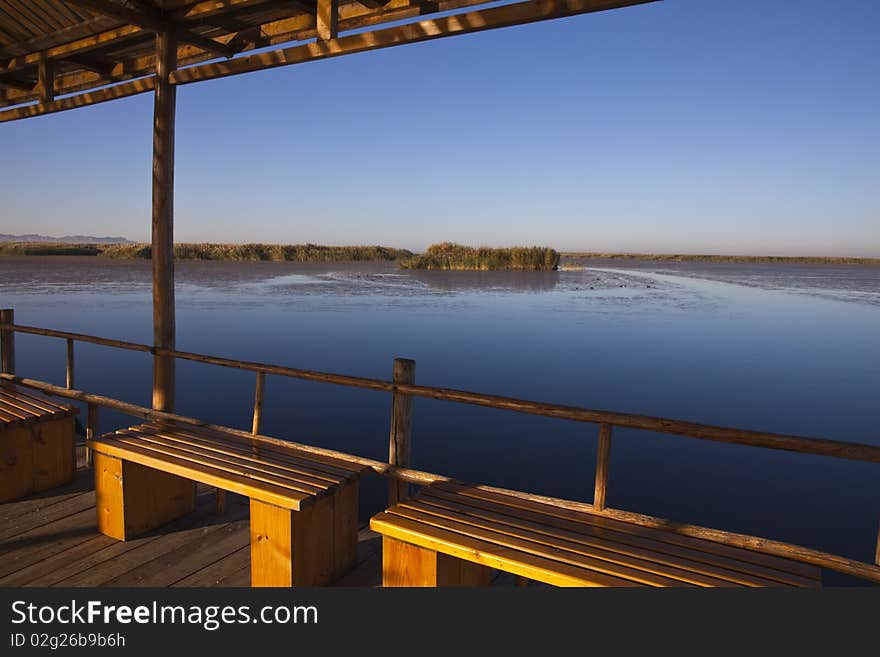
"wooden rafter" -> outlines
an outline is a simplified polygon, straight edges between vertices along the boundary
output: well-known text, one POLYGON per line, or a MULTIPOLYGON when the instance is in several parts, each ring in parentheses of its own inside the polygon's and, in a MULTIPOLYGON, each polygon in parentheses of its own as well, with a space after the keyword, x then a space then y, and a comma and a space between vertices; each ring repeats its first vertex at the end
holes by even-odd
MULTIPOLYGON (((390 0, 379 9, 368 8, 358 1, 339 0, 337 29, 339 33, 377 26, 373 31, 322 40, 319 44, 302 43, 318 36, 316 12, 306 13, 291 9, 288 15, 279 14, 292 0, 204 0, 166 13, 190 31, 197 28, 204 38, 223 44, 227 55, 269 46, 301 43, 278 51, 252 56, 243 55, 220 64, 220 68, 203 64, 218 54, 187 42, 178 45, 178 65, 188 68, 174 74, 177 82, 182 84, 274 66, 279 66, 475 31, 650 2, 656 0, 537 0, 499 6, 477 12, 460 13, 437 20, 387 27, 383 24, 484 4, 486 0, 390 0), (487 15, 491 23, 481 24, 487 15)), ((63 62, 55 73, 55 94, 62 95, 93 91, 99 87, 154 74, 155 59, 152 47, 154 30, 129 23, 36 52, 16 54, 18 44, 0 55, 0 77, 16 82, 21 77, 36 77, 37 64, 44 56, 63 62)), ((37 90, 26 85, 0 88, 0 107, 38 100, 37 90)), ((317 0, 301 0, 315 4, 317 0)))
POLYGON ((159 33, 164 31, 173 26, 176 31, 179 40, 227 57, 232 57, 236 52, 224 43, 204 37, 170 20, 157 8, 145 3, 139 4, 139 9, 135 10, 108 0, 65 0, 72 3, 117 19, 126 23, 159 33))

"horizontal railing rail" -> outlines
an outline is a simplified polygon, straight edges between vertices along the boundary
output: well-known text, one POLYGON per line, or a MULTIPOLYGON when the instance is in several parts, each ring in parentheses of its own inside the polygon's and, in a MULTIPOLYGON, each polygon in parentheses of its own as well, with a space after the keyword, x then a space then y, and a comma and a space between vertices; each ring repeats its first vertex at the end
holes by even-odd
POLYGON ((144 344, 64 331, 14 324, 12 311, 0 311, 0 350, 4 371, 0 373, 0 382, 12 383, 88 404, 87 439, 96 436, 98 407, 109 408, 141 419, 178 422, 223 430, 262 441, 294 446, 309 452, 349 460, 370 468, 391 481, 390 496, 393 501, 405 495, 405 488, 395 483, 425 485, 442 481, 455 481, 449 477, 408 467, 410 420, 407 405, 412 397, 429 398, 599 425, 597 461, 593 503, 579 502, 496 487, 462 482, 480 489, 601 515, 621 521, 801 561, 880 584, 880 535, 877 543, 875 564, 784 542, 674 521, 628 511, 606 507, 606 493, 613 426, 622 427, 726 443, 868 462, 880 463, 880 448, 874 445, 717 426, 649 416, 583 408, 432 386, 416 385, 414 381, 414 362, 396 359, 394 381, 315 371, 158 348, 144 344), (248 431, 213 425, 201 420, 74 389, 74 345, 77 341, 254 372, 256 377, 252 430, 248 431), (386 462, 259 434, 266 374, 391 393, 393 397, 390 456, 386 462), (66 387, 14 375, 14 343, 11 338, 16 332, 59 338, 67 341, 66 387))
POLYGON ((868 444, 725 427, 658 417, 584 408, 439 387, 400 383, 379 379, 323 372, 152 347, 147 345, 49 329, 13 324, 0 324, 0 329, 87 342, 106 346, 151 353, 155 355, 274 375, 365 389, 429 398, 574 421, 623 427, 725 443, 729 443, 809 454, 880 463, 880 447, 868 444))

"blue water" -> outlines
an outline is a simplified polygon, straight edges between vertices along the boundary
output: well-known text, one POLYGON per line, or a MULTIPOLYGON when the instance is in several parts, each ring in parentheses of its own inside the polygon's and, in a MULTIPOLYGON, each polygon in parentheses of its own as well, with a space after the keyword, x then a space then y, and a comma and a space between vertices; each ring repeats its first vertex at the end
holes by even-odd
MULTIPOLYGON (((391 265, 295 265, 288 263, 179 263, 178 268, 178 348, 185 350, 363 376, 390 378, 393 357, 415 358, 419 383, 731 426, 880 445, 877 396, 880 377, 880 267, 670 264, 605 262, 580 270, 545 273, 490 273, 399 272, 391 265)), ((880 466, 716 443, 615 428, 608 498, 610 506, 788 541, 871 561, 880 520, 880 466)), ((467 480, 587 501, 591 499, 597 427, 418 398, 414 408, 413 466, 467 480)), ((17 322, 150 343, 151 339, 150 263, 112 262, 86 258, 1 258, 0 307, 15 307, 17 322)), ((386 394, 270 376, 264 406, 263 433, 382 459, 386 458, 390 401, 386 394)), ((181 361, 178 365, 178 411, 222 425, 250 427, 254 374, 181 361)), ((76 386, 149 406, 151 367, 149 355, 78 344, 76 386)), ((20 334, 17 338, 17 369, 21 375, 64 383, 64 341, 20 334)), ((385 492, 378 478, 363 489, 362 514, 379 511, 385 492)), ((132 423, 130 418, 104 411, 102 431, 132 423)), ((831 575, 827 583, 849 583, 831 575)))

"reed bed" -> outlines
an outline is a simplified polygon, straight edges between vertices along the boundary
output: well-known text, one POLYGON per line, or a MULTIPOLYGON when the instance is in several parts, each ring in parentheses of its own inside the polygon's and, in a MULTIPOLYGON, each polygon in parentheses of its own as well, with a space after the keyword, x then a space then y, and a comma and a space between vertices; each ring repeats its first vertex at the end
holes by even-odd
POLYGON ((430 245, 425 253, 399 261, 402 269, 454 270, 513 270, 546 271, 557 269, 560 255, 553 249, 546 247, 515 247, 507 248, 471 247, 448 242, 430 245))
MULTIPOLYGON (((259 261, 328 262, 357 261, 392 261, 413 256, 411 251, 380 246, 327 246, 311 244, 296 245, 258 244, 179 243, 174 246, 175 259, 184 260, 259 261)), ((136 243, 114 244, 63 244, 41 243, 8 243, 0 245, 0 255, 77 255, 100 256, 117 259, 149 259, 151 255, 151 245, 136 243)))

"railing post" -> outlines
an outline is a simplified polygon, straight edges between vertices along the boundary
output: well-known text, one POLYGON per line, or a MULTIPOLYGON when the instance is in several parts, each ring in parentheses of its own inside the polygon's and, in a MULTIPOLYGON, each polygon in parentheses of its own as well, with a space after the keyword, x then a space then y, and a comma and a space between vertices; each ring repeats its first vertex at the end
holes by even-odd
POLYGON ((880 567, 880 530, 878 530, 878 534, 876 547, 875 552, 875 564, 880 567))
POLYGON ((67 340, 67 355, 66 378, 66 385, 67 389, 74 389, 74 340, 69 338, 67 340))
MULTIPOLYGON (((15 334, 13 330, 4 329, 0 331, 0 372, 5 373, 14 374, 15 370, 15 349, 14 342, 15 334)), ((14 309, 0 309, 0 323, 14 324, 14 309)))
MULTIPOLYGON (((410 448, 412 424, 412 396, 394 392, 392 398, 392 405, 389 450, 389 463, 394 466, 405 467, 410 467, 410 448)), ((397 358, 394 360, 393 377, 393 383, 415 384, 415 360, 397 358)), ((405 482, 393 478, 389 479, 389 504, 393 505, 407 498, 409 485, 405 482)))
POLYGON ((259 434, 261 420, 265 381, 265 373, 261 371, 256 374, 255 392, 252 423, 252 433, 255 435, 259 434))
MULTIPOLYGON (((98 431, 99 408, 96 404, 88 403, 87 408, 87 415, 86 438, 87 441, 95 438, 98 431)), ((92 465, 92 454, 90 448, 86 447, 85 452, 86 465, 88 466, 92 465)))
POLYGON ((611 424, 603 423, 600 425, 598 442, 593 505, 595 509, 600 511, 604 509, 606 505, 607 484, 609 468, 612 428, 611 424))

